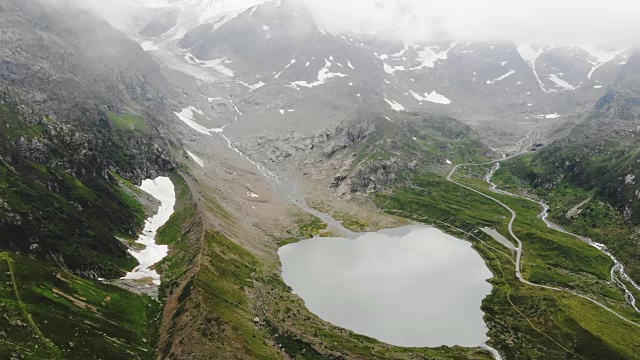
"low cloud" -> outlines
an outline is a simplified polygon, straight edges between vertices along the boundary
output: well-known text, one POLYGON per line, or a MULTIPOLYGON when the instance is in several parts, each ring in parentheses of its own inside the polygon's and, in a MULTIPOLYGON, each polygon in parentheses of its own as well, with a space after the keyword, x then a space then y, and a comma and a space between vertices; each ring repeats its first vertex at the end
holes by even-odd
MULTIPOLYGON (((391 39, 413 42, 444 40, 494 42, 505 41, 524 43, 630 46, 640 45, 640 1, 633 0, 413 0, 281 0, 306 4, 319 26, 333 31, 375 33, 391 39)), ((97 11, 116 27, 123 28, 144 5, 153 7, 174 3, 220 7, 222 2, 256 2, 245 0, 74 0, 97 11)))
POLYGON ((377 32, 396 39, 411 41, 447 40, 452 39, 462 41, 504 41, 557 44, 614 45, 638 45, 640 39, 637 35, 640 31, 640 2, 625 0, 594 1, 590 0, 382 0, 294 0, 306 4, 320 25, 331 30, 351 32, 377 32))

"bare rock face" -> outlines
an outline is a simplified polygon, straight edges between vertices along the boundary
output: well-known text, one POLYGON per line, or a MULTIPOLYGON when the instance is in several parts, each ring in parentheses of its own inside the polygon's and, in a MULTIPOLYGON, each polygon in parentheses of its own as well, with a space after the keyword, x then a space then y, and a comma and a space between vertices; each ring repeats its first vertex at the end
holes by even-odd
POLYGON ((167 32, 176 26, 178 18, 179 12, 175 10, 169 10, 160 12, 154 15, 147 25, 141 30, 140 29, 139 35, 146 37, 158 37, 167 32))
POLYGON ((336 197, 348 198, 356 194, 367 194, 382 191, 411 178, 416 172, 438 168, 446 164, 446 158, 455 159, 458 144, 473 145, 473 152, 487 152, 471 130, 453 119, 418 113, 400 114, 390 114, 369 113, 358 115, 317 133, 304 135, 294 131, 278 136, 258 136, 239 145, 242 151, 252 158, 269 166, 269 164, 296 170, 315 179, 325 181, 328 187, 335 190, 336 197))

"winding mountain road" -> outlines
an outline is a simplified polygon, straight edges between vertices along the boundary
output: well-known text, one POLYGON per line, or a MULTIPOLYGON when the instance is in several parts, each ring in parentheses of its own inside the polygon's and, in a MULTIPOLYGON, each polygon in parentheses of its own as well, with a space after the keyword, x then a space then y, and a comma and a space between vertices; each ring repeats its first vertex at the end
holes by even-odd
MULTIPOLYGON (((452 183, 466 189, 478 194, 497 203, 507 210, 511 213, 511 218, 508 225, 508 230, 511 236, 517 242, 516 252, 515 273, 518 280, 523 283, 530 286, 556 291, 563 291, 582 298, 589 301, 598 306, 613 314, 617 317, 626 322, 640 328, 640 324, 629 319, 619 314, 605 305, 597 301, 586 296, 567 289, 532 283, 523 277, 521 273, 521 260, 523 252, 523 243, 513 231, 513 225, 517 217, 517 213, 507 205, 499 200, 480 191, 458 182, 453 179, 453 176, 460 167, 467 166, 482 166, 494 164, 498 164, 503 161, 508 160, 526 153, 526 150, 525 150, 504 158, 483 163, 475 163, 459 164, 455 166, 447 176, 447 180, 452 183)), ((499 192, 516 197, 519 195, 507 192, 503 190, 499 190, 499 192)), ((551 228, 559 232, 559 230, 544 222, 551 228)), ((531 143, 536 140, 532 139, 531 143)), ((541 135, 538 132, 538 137, 541 135)), ((531 137, 528 134, 527 138, 531 137)))

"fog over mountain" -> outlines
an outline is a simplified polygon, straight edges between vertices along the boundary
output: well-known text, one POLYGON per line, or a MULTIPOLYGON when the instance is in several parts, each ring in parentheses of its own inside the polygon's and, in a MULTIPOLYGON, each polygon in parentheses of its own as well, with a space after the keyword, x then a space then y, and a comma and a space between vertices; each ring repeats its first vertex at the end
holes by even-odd
MULTIPOLYGON (((624 0, 599 1, 591 0, 566 0, 560 1, 548 0, 532 1, 488 0, 484 1, 464 0, 452 0, 448 1, 430 0, 290 0, 307 6, 320 26, 332 31, 377 33, 391 39, 417 42, 439 40, 473 41, 477 42, 510 41, 520 43, 538 43, 551 44, 636 46, 639 41, 635 35, 640 31, 640 24, 637 20, 640 15, 640 2, 624 0)), ((159 6, 167 3, 184 4, 191 1, 149 0, 115 0, 106 2, 101 0, 87 0, 80 2, 92 7, 115 24, 123 23, 143 5, 159 6)), ((232 3, 239 7, 260 3, 265 0, 234 1, 216 0, 210 4, 232 3)))

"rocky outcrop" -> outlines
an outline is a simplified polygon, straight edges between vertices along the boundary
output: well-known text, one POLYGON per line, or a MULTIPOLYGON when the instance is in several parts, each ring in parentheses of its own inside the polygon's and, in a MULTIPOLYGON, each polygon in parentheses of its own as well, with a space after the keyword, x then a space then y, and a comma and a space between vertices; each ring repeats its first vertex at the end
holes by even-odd
POLYGON ((166 11, 163 11, 154 15, 147 25, 141 30, 140 29, 139 35, 146 37, 159 37, 173 28, 177 24, 178 16, 178 11, 174 10, 170 10, 166 11))
POLYGON ((382 190, 392 185, 396 184, 401 174, 409 168, 397 159, 390 160, 381 160, 363 163, 351 173, 348 177, 344 177, 345 181, 338 186, 336 194, 340 197, 348 197, 352 194, 367 194, 382 190))
POLYGON ((470 147, 470 154, 486 151, 470 129, 453 119, 415 113, 382 115, 375 114, 362 114, 345 120, 339 124, 317 133, 304 135, 294 131, 278 136, 259 136, 239 145, 242 151, 254 159, 264 163, 298 169, 303 175, 326 181, 327 186, 335 190, 337 196, 344 198, 357 194, 368 194, 387 189, 411 178, 412 174, 418 171, 439 168, 446 165, 446 159, 454 159, 461 147, 470 147))

